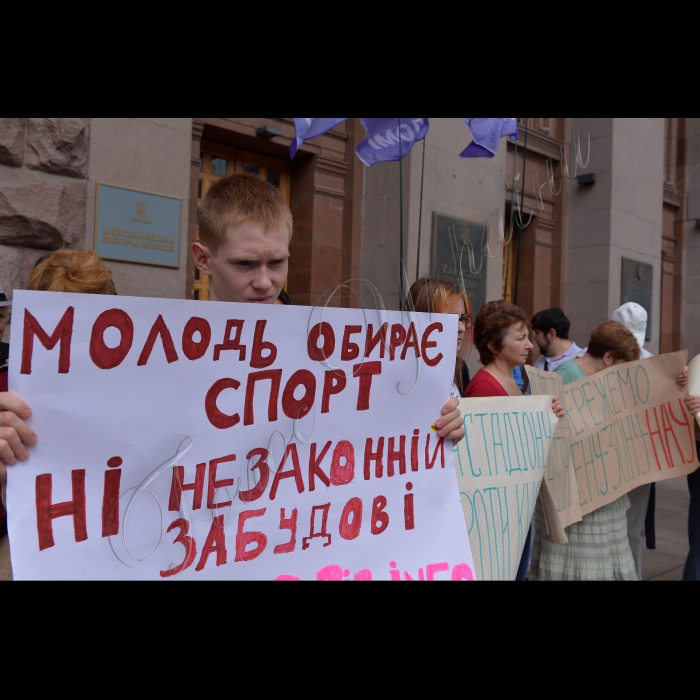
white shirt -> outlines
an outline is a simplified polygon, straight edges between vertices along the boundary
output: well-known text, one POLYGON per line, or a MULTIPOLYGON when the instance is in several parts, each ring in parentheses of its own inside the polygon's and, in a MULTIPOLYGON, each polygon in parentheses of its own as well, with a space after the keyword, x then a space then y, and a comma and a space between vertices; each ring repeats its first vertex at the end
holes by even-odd
POLYGON ((537 358, 534 364, 534 367, 539 370, 546 371, 553 371, 560 365, 574 358, 577 353, 582 349, 578 347, 575 342, 572 342, 571 346, 560 356, 553 358, 549 358, 543 355, 537 358), (547 363, 547 367, 545 370, 545 360, 547 363))

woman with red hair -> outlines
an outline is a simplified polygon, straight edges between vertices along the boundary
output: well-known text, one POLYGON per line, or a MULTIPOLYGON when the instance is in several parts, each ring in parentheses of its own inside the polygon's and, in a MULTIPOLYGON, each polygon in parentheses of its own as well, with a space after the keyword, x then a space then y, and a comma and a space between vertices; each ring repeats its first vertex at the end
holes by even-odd
POLYGON ((412 285, 406 303, 406 308, 412 309, 416 312, 455 314, 458 318, 458 332, 457 336, 455 369, 452 396, 458 398, 465 395, 466 389, 470 382, 469 372, 466 363, 472 348, 472 328, 471 301, 466 292, 447 280, 435 280, 427 276, 419 279, 412 285))

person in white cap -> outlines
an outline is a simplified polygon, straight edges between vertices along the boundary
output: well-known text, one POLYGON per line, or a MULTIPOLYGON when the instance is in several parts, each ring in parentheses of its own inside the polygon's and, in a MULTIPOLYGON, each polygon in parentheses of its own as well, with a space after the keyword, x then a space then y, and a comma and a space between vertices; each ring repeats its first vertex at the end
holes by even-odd
POLYGON ((644 348, 648 318, 647 311, 640 304, 633 302, 628 302, 619 307, 613 312, 611 320, 621 323, 633 333, 640 347, 642 360, 654 356, 644 348))

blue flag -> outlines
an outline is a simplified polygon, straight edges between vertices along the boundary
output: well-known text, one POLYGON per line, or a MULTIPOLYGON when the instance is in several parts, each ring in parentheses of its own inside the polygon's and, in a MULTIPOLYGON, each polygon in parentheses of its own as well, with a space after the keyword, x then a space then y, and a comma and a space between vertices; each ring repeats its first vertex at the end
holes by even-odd
POLYGON ((304 141, 312 139, 325 133, 337 125, 348 119, 346 118, 294 118, 296 130, 296 136, 295 140, 290 147, 290 158, 293 159, 298 149, 304 141))
POLYGON ((518 118, 462 118, 473 138, 473 142, 459 155, 466 158, 486 157, 491 159, 495 154, 501 137, 510 135, 514 141, 518 139, 518 118))
POLYGON ((401 157, 405 156, 411 149, 416 141, 424 139, 427 134, 429 126, 429 118, 400 118, 401 135, 399 138, 399 118, 362 118, 361 122, 367 131, 367 137, 356 146, 356 154, 364 164, 370 166, 378 162, 393 161, 399 161, 399 151, 401 151, 401 157))

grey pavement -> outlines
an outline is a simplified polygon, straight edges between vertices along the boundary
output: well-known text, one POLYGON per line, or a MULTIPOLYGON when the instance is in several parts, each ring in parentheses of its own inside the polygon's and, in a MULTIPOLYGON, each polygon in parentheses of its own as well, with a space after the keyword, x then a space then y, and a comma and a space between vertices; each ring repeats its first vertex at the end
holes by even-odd
POLYGON ((682 573, 688 551, 687 521, 689 498, 687 478, 683 476, 656 483, 656 509, 655 516, 656 550, 645 549, 643 556, 643 580, 664 581, 682 581, 682 573))

